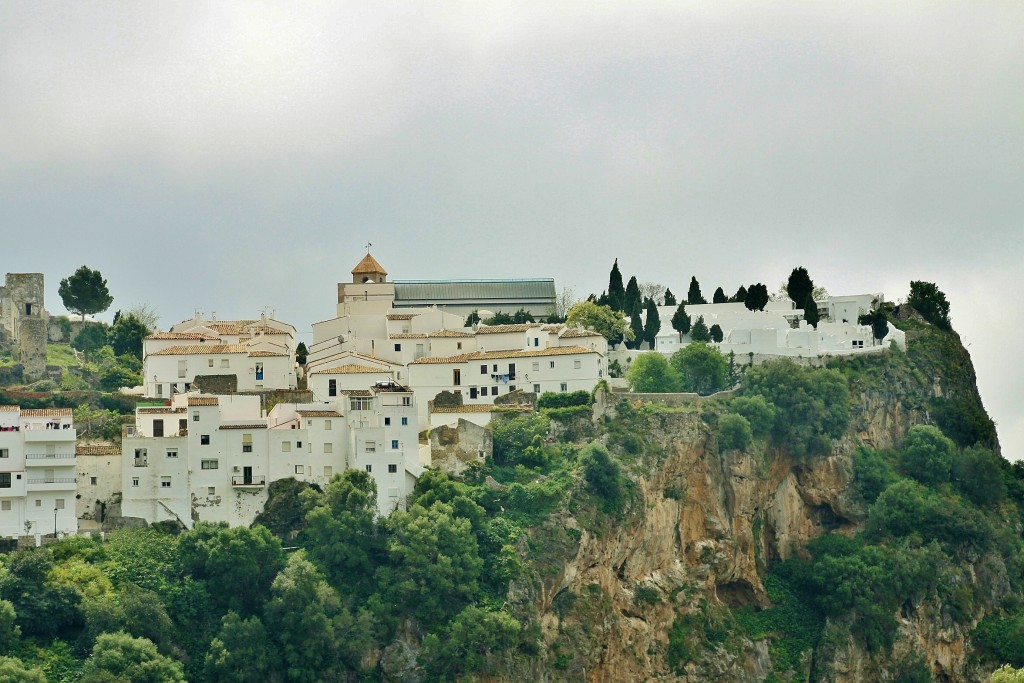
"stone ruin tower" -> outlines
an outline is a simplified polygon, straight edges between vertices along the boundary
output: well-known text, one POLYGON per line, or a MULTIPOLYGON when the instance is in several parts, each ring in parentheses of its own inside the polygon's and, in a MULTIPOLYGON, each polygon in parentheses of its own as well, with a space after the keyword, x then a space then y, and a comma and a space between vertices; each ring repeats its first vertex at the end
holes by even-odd
POLYGON ((13 355, 18 358, 23 367, 23 379, 27 382, 35 381, 46 377, 46 356, 48 315, 44 308, 44 277, 42 273, 7 273, 4 287, 0 287, 0 343, 11 349, 13 355))

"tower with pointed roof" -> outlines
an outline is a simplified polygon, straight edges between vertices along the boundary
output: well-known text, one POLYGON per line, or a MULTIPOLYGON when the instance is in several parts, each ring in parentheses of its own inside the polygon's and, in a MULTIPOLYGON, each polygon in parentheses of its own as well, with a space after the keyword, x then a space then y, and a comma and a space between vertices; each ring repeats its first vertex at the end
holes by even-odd
POLYGON ((395 296, 394 284, 387 280, 388 273, 380 263, 368 252, 351 271, 352 282, 338 284, 338 301, 337 316, 381 313, 386 311, 392 307, 395 296))

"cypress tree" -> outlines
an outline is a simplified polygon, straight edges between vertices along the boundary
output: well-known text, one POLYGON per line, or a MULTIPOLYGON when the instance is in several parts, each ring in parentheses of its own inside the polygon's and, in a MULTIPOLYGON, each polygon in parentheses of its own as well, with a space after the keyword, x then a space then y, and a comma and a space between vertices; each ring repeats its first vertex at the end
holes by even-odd
POLYGON ((787 281, 786 290, 788 295, 795 305, 802 306, 808 299, 814 289, 814 285, 805 267, 798 267, 793 269, 787 281))
POLYGON ((722 328, 717 323, 712 325, 709 331, 712 340, 716 343, 721 343, 724 338, 724 334, 722 328))
POLYGON ((715 291, 713 295, 713 303, 717 304, 721 303, 725 303, 729 302, 729 299, 726 295, 721 287, 718 287, 715 291))
POLYGON ((682 336, 690 331, 691 325, 691 321, 690 317, 685 310, 685 304, 681 303, 678 307, 673 316, 671 322, 672 326, 679 334, 681 343, 682 340, 682 336))
POLYGON ((615 311, 622 311, 624 303, 625 291, 621 274, 618 267, 616 258, 610 273, 608 292, 608 305, 615 311))
POLYGON ((805 300, 804 307, 804 318, 807 322, 809 324, 816 328, 820 318, 816 302, 814 300, 812 293, 808 293, 805 300))
POLYGON ((644 332, 644 328, 638 311, 634 311, 631 315, 630 328, 632 330, 634 337, 631 348, 638 350, 645 339, 644 332))
POLYGON ((747 291, 747 295, 744 302, 747 309, 752 311, 759 310, 763 310, 769 299, 767 287, 762 283, 752 284, 747 291))
POLYGON ((699 316, 694 323, 690 332, 691 338, 694 342, 706 342, 711 341, 711 334, 704 320, 703 316, 699 316))
POLYGON ((626 285, 623 302, 623 311, 630 315, 634 313, 639 313, 642 308, 642 299, 638 283, 636 277, 632 276, 626 285))
POLYGON ((646 309, 646 323, 644 329, 644 339, 648 342, 649 348, 653 350, 655 347, 655 342, 657 335, 661 328, 660 315, 653 299, 648 299, 646 309))
POLYGON ((664 296, 664 306, 676 306, 677 302, 676 298, 670 289, 666 288, 664 296))
POLYGON ((744 303, 747 295, 747 291, 745 287, 741 285, 735 294, 732 298, 732 302, 740 303, 744 303))
POLYGON ((702 304, 706 304, 707 302, 702 295, 700 286, 695 276, 692 276, 687 297, 687 304, 693 305, 702 304))

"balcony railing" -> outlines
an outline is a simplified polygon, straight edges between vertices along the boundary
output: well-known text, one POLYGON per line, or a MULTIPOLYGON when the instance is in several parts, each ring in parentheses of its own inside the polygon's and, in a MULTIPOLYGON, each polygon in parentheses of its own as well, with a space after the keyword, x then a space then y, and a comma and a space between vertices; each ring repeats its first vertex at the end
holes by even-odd
POLYGON ((260 487, 265 486, 266 482, 266 479, 265 475, 258 475, 246 476, 232 476, 232 486, 239 487, 247 487, 245 486, 260 487))
MULTIPOLYGON (((74 453, 59 453, 55 454, 51 453, 26 453, 25 458, 28 460, 38 460, 65 461, 74 460, 76 456, 74 453)), ((33 463, 37 465, 42 463, 33 463)))
POLYGON ((32 485, 47 484, 74 484, 76 480, 74 477, 52 477, 48 478, 28 478, 28 484, 32 485))

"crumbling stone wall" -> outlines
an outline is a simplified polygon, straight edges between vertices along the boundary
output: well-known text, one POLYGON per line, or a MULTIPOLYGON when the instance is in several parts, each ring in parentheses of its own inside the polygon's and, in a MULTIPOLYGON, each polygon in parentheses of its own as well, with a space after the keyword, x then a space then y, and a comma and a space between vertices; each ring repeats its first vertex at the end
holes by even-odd
POLYGON ((493 454, 493 443, 491 430, 464 419, 460 418, 456 426, 441 425, 430 429, 431 467, 453 474, 459 474, 472 462, 483 462, 484 458, 493 454))
POLYGON ((29 382, 44 378, 46 374, 46 351, 48 315, 44 308, 44 277, 42 273, 8 273, 5 277, 5 284, 0 289, 0 339, 18 356, 23 367, 24 381, 29 382))

